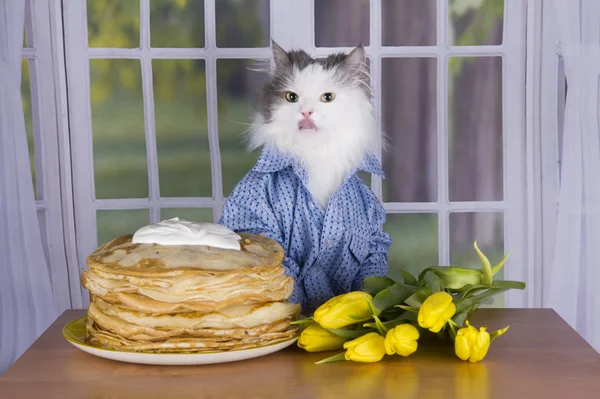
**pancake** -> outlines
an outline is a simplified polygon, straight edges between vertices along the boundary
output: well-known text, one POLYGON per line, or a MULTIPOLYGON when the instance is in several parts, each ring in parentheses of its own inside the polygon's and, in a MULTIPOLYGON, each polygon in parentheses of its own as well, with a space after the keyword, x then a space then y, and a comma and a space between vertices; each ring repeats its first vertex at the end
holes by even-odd
POLYGON ((100 329, 97 324, 90 319, 88 319, 87 329, 89 333, 88 343, 96 345, 100 345, 113 350, 150 353, 210 353, 257 348, 282 342, 294 337, 298 334, 299 327, 295 326, 283 332, 269 332, 258 336, 246 337, 238 339, 210 338, 198 338, 194 337, 180 338, 173 338, 162 341, 131 340, 120 336, 112 332, 100 329))
POLYGON ((290 328, 290 322, 300 313, 300 305, 284 302, 277 302, 254 306, 234 306, 215 313, 199 313, 195 312, 172 315, 154 315, 136 312, 123 307, 113 306, 95 297, 88 309, 88 317, 103 329, 128 339, 153 341, 173 337, 205 337, 238 338, 261 335, 272 332, 281 332, 290 328))
POLYGON ((176 275, 188 270, 197 270, 228 273, 233 271, 254 272, 280 267, 284 257, 283 248, 275 241, 265 236, 241 233, 240 250, 218 248, 202 245, 175 245, 137 244, 132 242, 133 235, 125 235, 112 240, 101 246, 86 258, 88 268, 132 276, 157 277, 176 275))
POLYGON ((276 241, 264 236, 246 233, 230 234, 224 227, 208 224, 200 224, 173 219, 144 229, 144 242, 134 241, 135 235, 125 235, 114 239, 97 248, 86 260, 88 269, 82 272, 82 284, 90 293, 87 327, 87 342, 116 350, 161 353, 203 353, 256 348, 296 337, 300 330, 290 323, 298 317, 301 306, 287 301, 294 289, 294 279, 286 274, 283 266, 284 250, 276 241), (215 247, 205 243, 219 243, 218 234, 228 235, 228 247, 215 247), (155 227, 160 230, 163 245, 152 243, 152 235, 155 227), (215 232, 213 236, 203 239, 209 232, 215 232))

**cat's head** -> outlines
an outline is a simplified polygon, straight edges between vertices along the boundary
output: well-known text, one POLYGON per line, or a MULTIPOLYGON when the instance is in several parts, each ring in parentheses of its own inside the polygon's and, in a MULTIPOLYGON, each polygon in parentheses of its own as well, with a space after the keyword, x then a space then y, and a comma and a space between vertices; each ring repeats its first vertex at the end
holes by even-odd
POLYGON ((331 149, 354 152, 359 157, 375 145, 375 128, 369 76, 364 49, 360 45, 348 53, 332 54, 325 58, 314 58, 302 50, 286 51, 273 42, 272 44, 275 67, 270 72, 269 79, 260 91, 259 108, 251 133, 251 148, 273 146, 281 151, 300 156, 309 151, 327 151, 331 149))

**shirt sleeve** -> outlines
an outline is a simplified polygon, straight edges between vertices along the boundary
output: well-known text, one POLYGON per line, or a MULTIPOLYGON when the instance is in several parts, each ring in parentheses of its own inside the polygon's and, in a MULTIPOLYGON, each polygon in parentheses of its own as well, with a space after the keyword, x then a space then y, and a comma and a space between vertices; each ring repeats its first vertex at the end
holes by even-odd
POLYGON ((294 292, 289 300, 293 302, 300 303, 303 296, 298 283, 298 279, 300 272, 300 267, 294 260, 287 256, 284 233, 280 227, 280 224, 275 214, 267 202, 265 193, 261 194, 256 187, 261 185, 256 182, 243 180, 234 190, 226 201, 219 224, 223 225, 236 232, 246 232, 252 234, 262 235, 270 238, 276 241, 283 247, 286 254, 282 263, 283 266, 286 270, 286 275, 293 277, 295 282, 294 287, 294 292))
POLYGON ((384 232, 383 228, 386 218, 386 213, 379 203, 373 203, 374 210, 373 211, 374 216, 371 221, 372 228, 368 246, 369 251, 367 256, 361 265, 359 272, 356 276, 352 284, 352 290, 361 290, 363 280, 368 277, 373 276, 387 276, 389 269, 388 263, 389 253, 389 249, 392 241, 390 235, 384 232))

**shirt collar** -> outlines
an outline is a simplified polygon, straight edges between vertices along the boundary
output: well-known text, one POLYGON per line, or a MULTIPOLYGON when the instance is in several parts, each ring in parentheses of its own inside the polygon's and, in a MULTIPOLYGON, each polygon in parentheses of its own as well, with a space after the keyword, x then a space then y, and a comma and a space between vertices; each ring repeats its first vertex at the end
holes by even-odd
MULTIPOLYGON (((291 166, 292 166, 297 174, 303 169, 298 162, 294 160, 291 156, 282 153, 272 149, 264 149, 260 154, 256 163, 252 170, 258 172, 269 173, 276 172, 291 166)), ((367 154, 356 168, 358 170, 377 175, 384 179, 385 179, 385 174, 377 157, 373 154, 367 154)))

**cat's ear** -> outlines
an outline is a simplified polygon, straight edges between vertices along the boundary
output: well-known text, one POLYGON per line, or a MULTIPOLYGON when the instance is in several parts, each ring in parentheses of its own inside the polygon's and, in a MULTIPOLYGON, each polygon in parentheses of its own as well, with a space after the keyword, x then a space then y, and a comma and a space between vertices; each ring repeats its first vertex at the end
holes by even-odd
POLYGON ((280 46, 272 39, 271 38, 271 43, 274 61, 277 69, 282 68, 283 68, 289 65, 289 57, 286 51, 280 46))
POLYGON ((352 69, 361 70, 365 64, 366 60, 366 56, 362 42, 350 52, 346 58, 345 64, 352 69))

